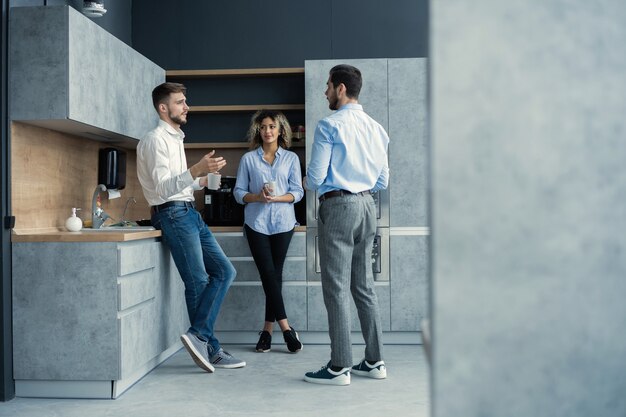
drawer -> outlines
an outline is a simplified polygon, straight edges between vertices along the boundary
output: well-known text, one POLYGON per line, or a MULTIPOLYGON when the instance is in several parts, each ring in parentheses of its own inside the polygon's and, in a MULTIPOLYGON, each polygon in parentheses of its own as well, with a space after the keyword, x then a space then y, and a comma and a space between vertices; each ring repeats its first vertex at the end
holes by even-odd
POLYGON ((152 268, 118 278, 118 311, 122 311, 147 300, 154 298, 157 284, 158 284, 156 270, 152 268))
POLYGON ((157 246, 161 243, 152 241, 150 242, 123 244, 118 245, 118 276, 123 276, 151 268, 156 267, 156 260, 157 246))
MULTIPOLYGON (((214 236, 228 257, 251 257, 248 243, 242 232, 237 232, 235 233, 215 233, 214 236)), ((287 253, 287 257, 302 257, 306 256, 306 232, 295 232, 293 236, 287 253)))
MULTIPOLYGON (((283 282, 288 281, 306 281, 306 259, 302 258, 286 258, 283 268, 283 282)), ((236 281, 255 281, 260 282, 260 276, 255 262, 251 258, 248 260, 231 260, 231 261, 237 272, 236 281)))
POLYGON ((155 357, 160 353, 159 346, 157 342, 159 331, 158 333, 159 320, 155 320, 157 313, 156 303, 153 299, 131 310, 126 313, 120 313, 118 318, 120 335, 120 375, 118 379, 123 379, 132 375, 134 371, 155 357))

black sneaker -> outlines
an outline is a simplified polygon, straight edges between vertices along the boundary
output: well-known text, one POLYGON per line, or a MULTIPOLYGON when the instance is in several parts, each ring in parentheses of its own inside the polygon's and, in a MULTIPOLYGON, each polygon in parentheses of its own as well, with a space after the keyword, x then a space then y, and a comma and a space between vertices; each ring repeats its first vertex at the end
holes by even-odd
POLYGON ((300 341, 297 333, 293 327, 290 327, 290 330, 284 331, 283 334, 284 339, 289 351, 293 353, 299 352, 303 349, 303 345, 300 341))
POLYGON ((256 351, 266 353, 264 352, 269 352, 271 348, 271 341, 272 337, 270 333, 268 331, 262 330, 264 331, 259 332, 260 337, 258 342, 256 346, 256 351))

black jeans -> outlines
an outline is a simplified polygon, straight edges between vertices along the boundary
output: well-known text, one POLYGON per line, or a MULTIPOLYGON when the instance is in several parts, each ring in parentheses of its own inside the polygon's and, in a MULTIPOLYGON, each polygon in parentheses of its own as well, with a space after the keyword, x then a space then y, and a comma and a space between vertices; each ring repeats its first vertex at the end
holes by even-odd
POLYGON ((245 224, 245 232, 253 258, 259 272, 266 298, 265 313, 265 321, 272 322, 286 319, 287 317, 282 296, 282 271, 288 248, 294 232, 293 230, 287 232, 268 235, 256 232, 245 224))

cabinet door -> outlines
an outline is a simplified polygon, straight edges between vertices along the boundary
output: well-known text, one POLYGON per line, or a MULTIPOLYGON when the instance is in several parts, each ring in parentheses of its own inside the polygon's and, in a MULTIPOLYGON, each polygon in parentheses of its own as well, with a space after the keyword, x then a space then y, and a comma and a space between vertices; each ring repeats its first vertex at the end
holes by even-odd
POLYGON ((427 135, 427 67, 425 58, 411 58, 409 59, 390 59, 388 64, 389 100, 389 134, 390 138, 389 155, 389 162, 392 169, 390 177, 389 194, 390 217, 389 222, 390 227, 427 227, 428 188, 427 175, 429 153, 427 135))

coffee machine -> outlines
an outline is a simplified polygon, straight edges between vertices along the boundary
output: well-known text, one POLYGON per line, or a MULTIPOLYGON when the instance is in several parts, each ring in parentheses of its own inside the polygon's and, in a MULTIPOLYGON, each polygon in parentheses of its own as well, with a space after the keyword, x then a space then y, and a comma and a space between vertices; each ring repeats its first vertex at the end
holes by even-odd
POLYGON ((244 220, 244 210, 243 205, 237 203, 234 197, 233 192, 236 181, 236 176, 221 176, 221 186, 216 190, 205 189, 204 194, 204 205, 203 218, 206 224, 210 226, 243 226, 244 220))

